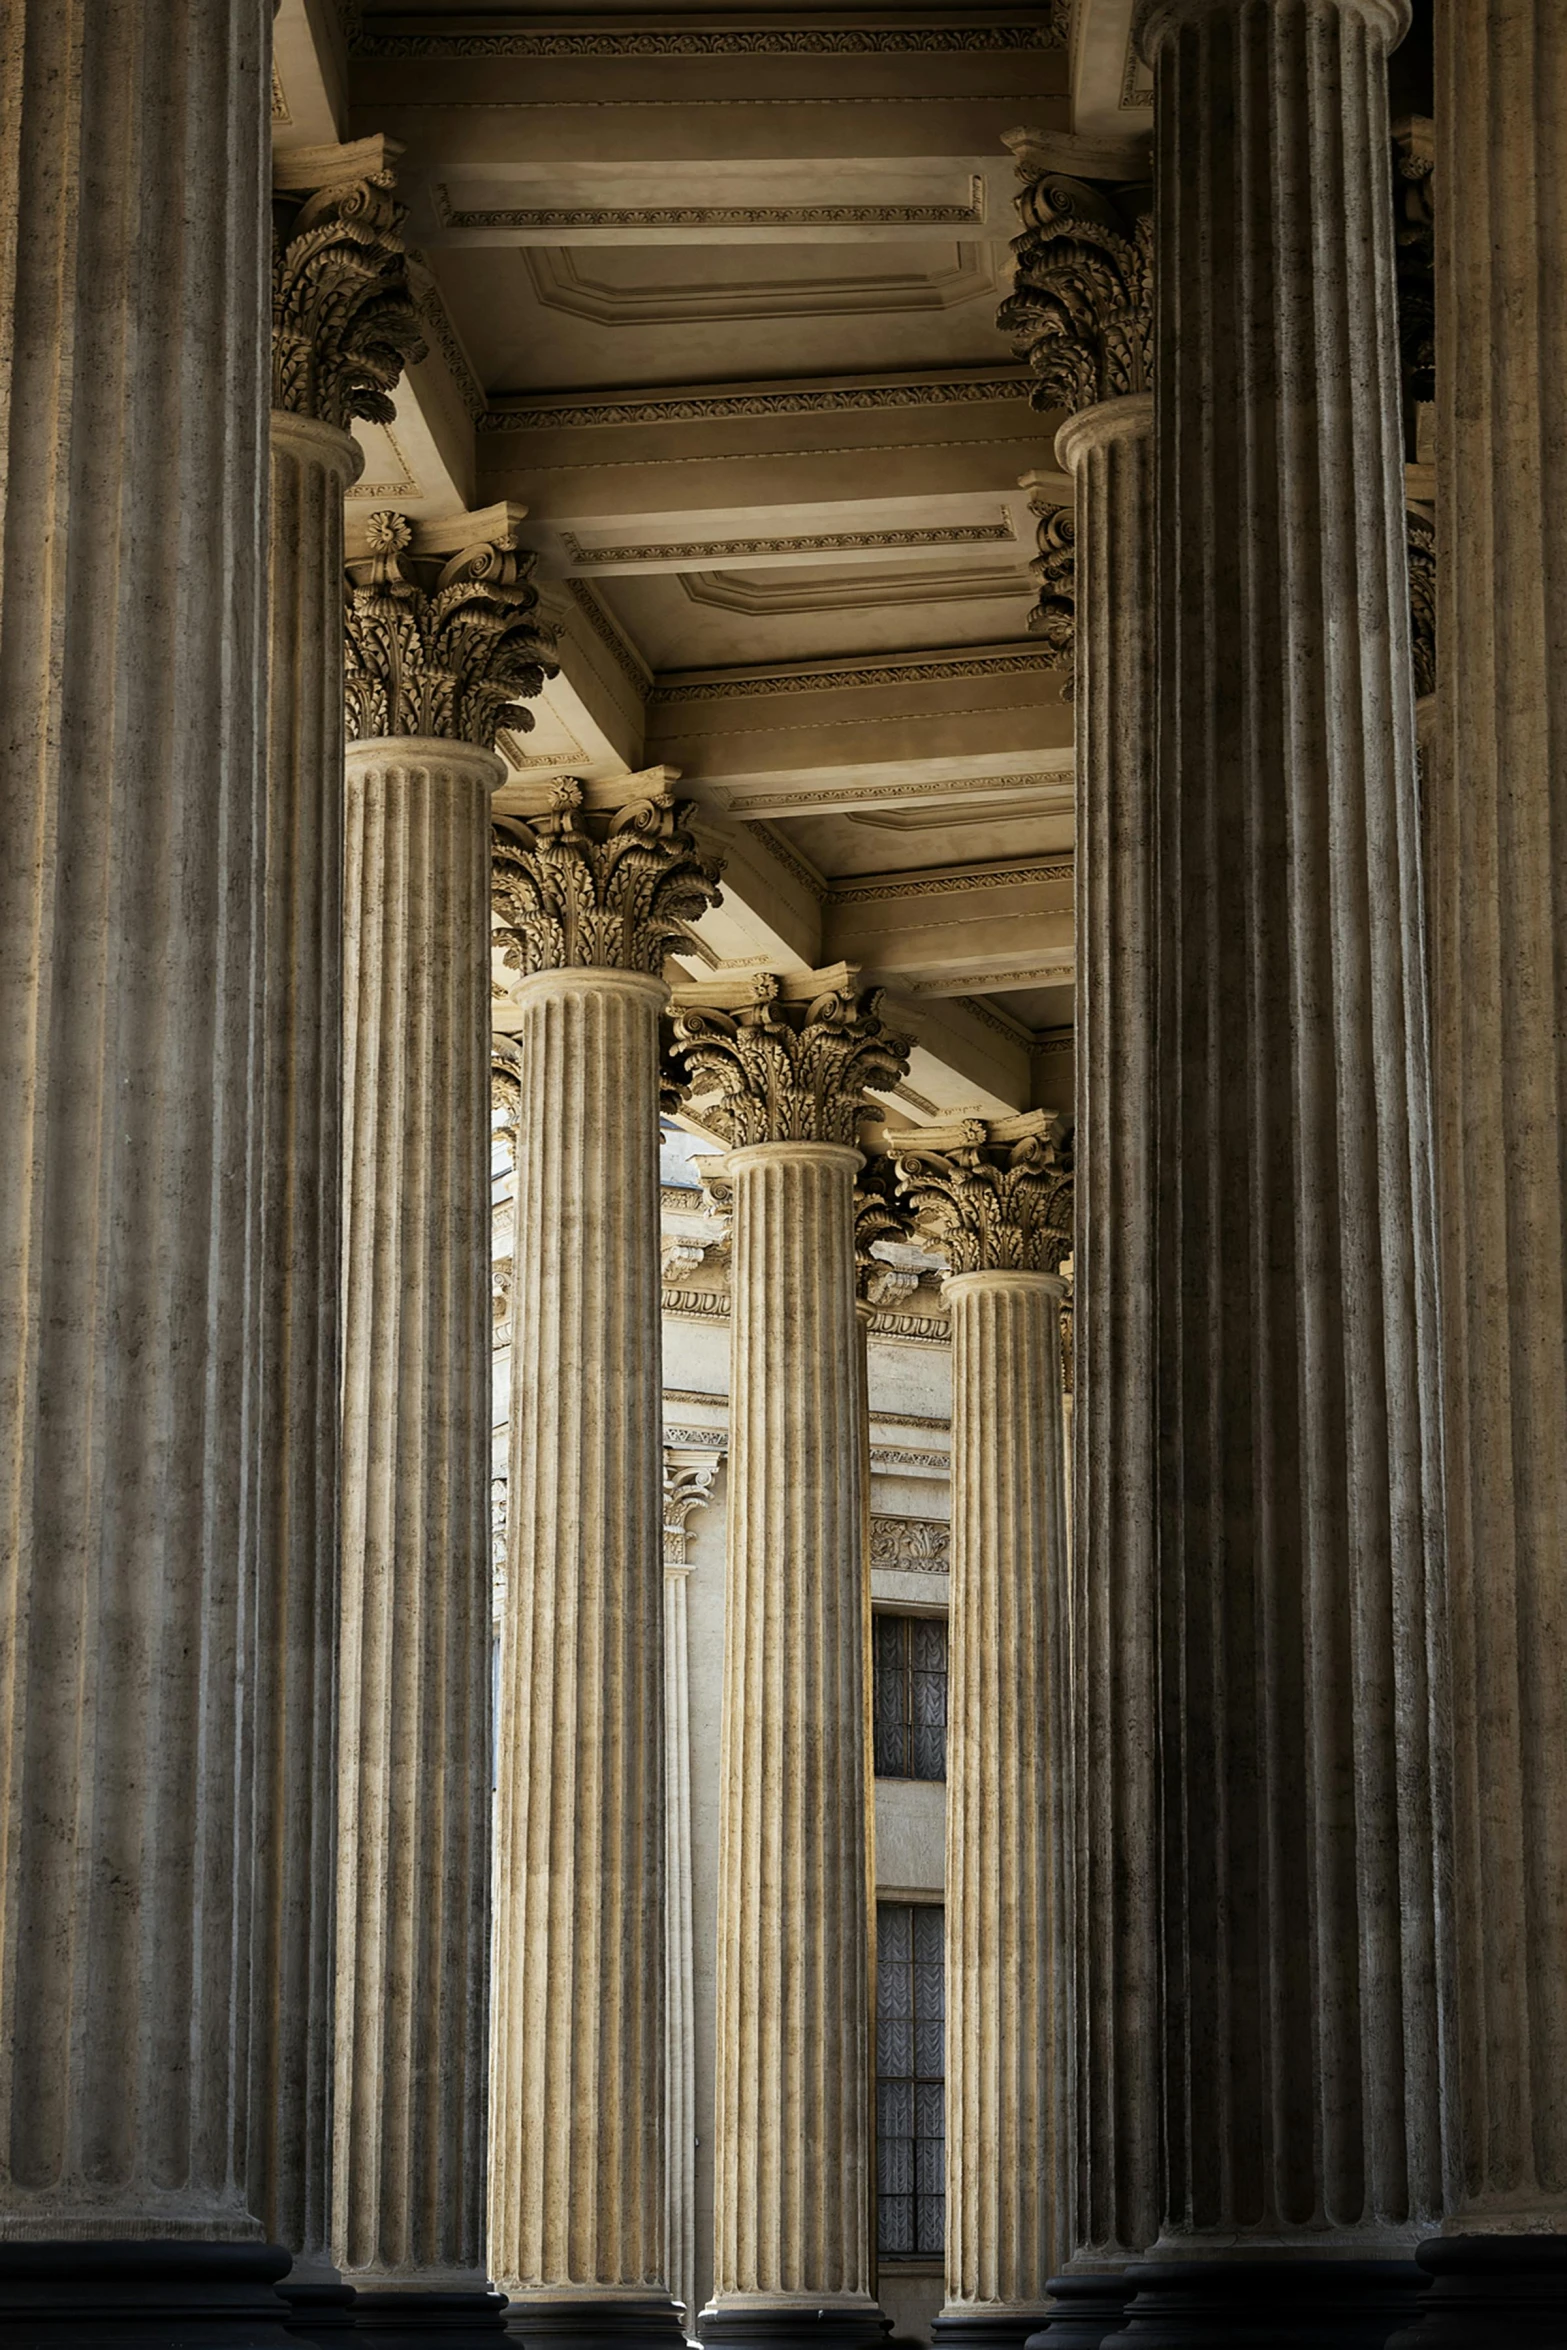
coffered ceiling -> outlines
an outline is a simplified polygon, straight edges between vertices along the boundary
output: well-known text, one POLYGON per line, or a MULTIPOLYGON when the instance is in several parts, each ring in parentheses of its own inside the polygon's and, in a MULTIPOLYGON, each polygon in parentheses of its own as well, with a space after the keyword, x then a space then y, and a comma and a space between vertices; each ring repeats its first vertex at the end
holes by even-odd
POLYGON ((912 1119, 1069 1103, 1072 984, 1072 708, 1064 675, 1027 631, 1036 520, 1020 475, 1053 476, 1054 419, 1030 409, 1026 373, 993 322, 1008 281, 1016 167, 1004 136, 1023 123, 1070 155, 1073 70, 1097 73, 1095 135, 1126 141, 1146 130, 1147 110, 1104 59, 1126 56, 1126 25, 1073 48, 1064 5, 761 8, 702 0, 682 8, 364 5, 350 16, 324 0, 285 0, 279 20, 278 144, 385 133, 403 146, 398 168, 430 356, 410 372, 390 429, 366 428, 367 465, 349 527, 379 503, 427 514, 506 501, 523 508, 563 657, 533 730, 505 738, 516 789, 552 769, 600 781, 653 766, 676 772, 729 855, 724 899, 691 939, 690 976, 849 962, 889 988, 920 1045, 898 1108, 912 1119))

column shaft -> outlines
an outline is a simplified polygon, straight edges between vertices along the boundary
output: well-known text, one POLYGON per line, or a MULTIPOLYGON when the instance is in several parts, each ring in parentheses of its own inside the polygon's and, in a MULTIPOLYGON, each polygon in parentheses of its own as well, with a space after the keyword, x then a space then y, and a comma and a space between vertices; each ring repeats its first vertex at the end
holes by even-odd
POLYGON ((1067 1826, 1058 1729, 1068 1689, 1066 1546, 1058 1277, 1038 1273, 977 1271, 948 1280, 952 1336, 952 1555, 947 1836, 947 2305, 938 2324, 942 2343, 970 2338, 1019 2344, 1041 2324, 1047 2281, 1059 2262, 1065 2104, 1058 2067, 1064 2049, 1065 1937, 1059 1910, 1067 1826))
POLYGON ((1567 565, 1552 511, 1563 485, 1563 363, 1567 356, 1567 199, 1561 119, 1546 92, 1567 51, 1567 12, 1554 0, 1491 0, 1439 12, 1437 42, 1438 711, 1427 763, 1452 1678, 1454 2075, 1447 2160, 1446 2242, 1426 2252, 1440 2279, 1432 2319, 1453 2342, 1527 2344, 1551 2340, 1567 2290, 1567 1885, 1561 1864, 1567 1808, 1567 1624, 1561 1603, 1563 1525, 1567 1523, 1567 1298, 1561 1141, 1567 1078, 1561 939, 1567 908, 1561 831, 1567 712, 1559 649, 1567 609, 1567 565))
POLYGON ((327 2271, 331 2117, 333 1836, 339 1512, 342 903, 344 742, 342 629, 343 497, 363 461, 349 434, 314 420, 274 410, 271 441, 270 698, 261 1100, 265 1149, 262 1196, 262 1375, 258 1413, 260 1558, 252 1655, 256 1702, 255 1841, 250 1979, 249 2185, 268 2232, 295 2252, 296 2276, 327 2271))
POLYGON ((696 2099, 694 1934, 692 1877, 689 1640, 687 1593, 690 1566, 665 1562, 664 1625, 666 1736, 666 2063, 664 2131, 669 2289, 688 2328, 695 2319, 696 2229, 696 2141, 700 2128, 696 2099))
MULTIPOLYGON (((1159 775, 1157 1411, 1161 1648, 1164 2249, 1189 2256, 1182 2275, 1147 2278, 1155 2301, 1216 2295, 1234 2325, 1290 2305, 1324 2339, 1381 2342, 1399 2311, 1408 2248, 1438 2206, 1438 2076, 1428 1672, 1435 1523, 1427 1089, 1384 57, 1406 20, 1392 0, 1144 0, 1141 38, 1156 71, 1159 775), (1213 2271, 1249 2250, 1296 2254, 1286 2284, 1213 2271), (1342 2256, 1375 2256, 1358 2281, 1342 2256)), ((1208 2342, 1215 2319, 1192 2306, 1190 2338, 1208 2342)))
POLYGON ((1056 453, 1075 483, 1077 690, 1077 1091, 1075 1137, 1072 1689, 1075 2130, 1065 2239, 1086 2266, 1117 2262, 1148 2247, 1160 2229, 1156 1747, 1157 1616, 1154 1526, 1155 1049, 1153 988, 1156 910, 1154 762, 1153 399, 1143 393, 1096 403, 1061 428, 1056 453))
POLYGON ((1 619, 0 1080, 8 1169, 0 1201, 0 1406, 5 1418, 0 1703, 0 2338, 34 2337, 21 2299, 112 2328, 156 2297, 174 2325, 221 2280, 246 2341, 271 2340, 282 2256, 264 2249, 243 2180, 243 1952, 250 1736, 242 1664, 254 1575, 256 1125, 252 1114, 262 811, 267 11, 259 0, 95 7, 18 0, 0 18, 0 450, 5 556, 1 619), (63 2263, 25 2243, 75 2239, 63 2263))
POLYGON ((539 972, 519 983, 521 1080, 514 1292, 510 1550, 502 1658, 496 1955, 492 2239, 496 2276, 513 2296, 512 2323, 525 2340, 576 2327, 586 2299, 597 2323, 679 2339, 667 2291, 664 2157, 665 1817, 661 1371, 659 1332, 658 1015, 668 996, 662 980, 636 971, 577 968, 539 972))
POLYGON ((426 2316, 444 2291, 471 2297, 453 2313, 486 2316, 484 2190, 491 1757, 488 799, 502 771, 493 754, 460 741, 409 737, 350 745, 346 820, 343 1530, 333 2250, 345 2274, 393 2317, 407 2300, 426 2316))
POLYGON ((704 2339, 753 2338, 772 2316, 782 2340, 808 2303, 815 2333, 847 2344, 881 2339, 886 2326, 871 2296, 868 1956, 862 1514, 853 1209, 858 1152, 838 1144, 763 1143, 730 1154, 733 1206, 731 1423, 718 1952, 714 2306, 703 2318, 704 2339))

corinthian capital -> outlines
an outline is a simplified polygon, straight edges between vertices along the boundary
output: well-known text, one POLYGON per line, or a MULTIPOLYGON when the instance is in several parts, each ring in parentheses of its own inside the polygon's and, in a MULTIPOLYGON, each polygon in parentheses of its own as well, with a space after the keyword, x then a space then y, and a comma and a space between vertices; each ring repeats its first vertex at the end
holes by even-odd
POLYGON ((501 507, 438 524, 414 523, 394 512, 373 513, 365 527, 366 553, 350 562, 345 648, 345 692, 349 740, 402 736, 439 737, 493 749, 498 729, 529 730, 535 721, 521 705, 541 692, 546 677, 558 674, 553 634, 538 615, 538 595, 530 580, 536 557, 516 545, 515 526, 522 509, 501 507))
POLYGON ((550 806, 537 815, 503 818, 496 825, 492 861, 492 900, 504 962, 524 974, 562 968, 609 968, 658 975, 666 957, 718 894, 719 860, 698 847, 688 827, 696 805, 678 802, 661 786, 604 808, 587 808, 581 785, 564 778, 549 793, 550 806))
POLYGON ((273 211, 273 407, 345 429, 354 417, 387 423, 393 417, 392 391, 406 365, 424 356, 425 346, 408 286, 406 256, 397 233, 405 210, 396 200, 390 164, 397 143, 376 137, 345 146, 296 151, 275 160, 273 211))
POLYGON ((855 1145, 869 1087, 893 1087, 908 1068, 908 1045, 880 1020, 881 990, 853 994, 848 972, 841 968, 821 992, 785 991, 776 979, 748 984, 752 1000, 735 1010, 696 1008, 684 999, 707 996, 707 989, 684 990, 674 1025, 676 1054, 684 1060, 690 1077, 690 1115, 733 1148, 773 1142, 807 1142, 855 1145))
POLYGON ((911 1202, 917 1231, 930 1246, 945 1253, 952 1273, 991 1271, 1056 1272, 1072 1247, 1072 1176, 1057 1122, 1049 1113, 1035 1112, 1000 1122, 968 1121, 958 1128, 926 1129, 895 1154, 899 1178, 911 1202))
POLYGON ((1028 361, 1037 379, 1031 397, 1036 408, 1077 410, 1114 397, 1152 389, 1152 190, 1143 182, 1107 186, 1047 171, 1028 180, 1016 201, 1024 229, 1011 246, 1016 259, 1015 288, 998 312, 998 324, 1028 361))

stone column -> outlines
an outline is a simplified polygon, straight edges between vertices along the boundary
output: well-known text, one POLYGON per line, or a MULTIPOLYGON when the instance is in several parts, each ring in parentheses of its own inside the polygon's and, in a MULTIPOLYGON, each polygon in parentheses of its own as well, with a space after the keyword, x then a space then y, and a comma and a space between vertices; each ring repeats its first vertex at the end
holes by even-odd
POLYGON ((1116 2276, 1160 2228, 1156 1754, 1157 1614, 1154 1521, 1153 1306, 1156 1258, 1154 1040, 1155 857, 1152 310, 1152 188, 1136 183, 1106 187, 1045 173, 1021 195, 1016 287, 1000 317, 1034 365, 1036 407, 1069 411, 1054 444, 1076 499, 1066 564, 1042 550, 1035 627, 1075 656, 1077 780, 1074 1347, 1071 1727, 1074 1905, 1072 2144, 1064 2147, 1062 2235, 1071 2255, 1047 2341, 1083 2344, 1112 2329, 1127 2296, 1116 2276))
POLYGON ((298 152, 274 159, 269 732, 262 1068, 262 1380, 258 1405, 260 1557, 252 1662, 256 1725, 249 2055, 249 2191, 269 2234, 295 2254, 284 2297, 313 2325, 346 2323, 352 2293, 337 2280, 328 2255, 330 2169, 340 1381, 343 836, 343 497, 363 463, 350 419, 391 417, 390 385, 420 344, 396 230, 399 217, 382 139, 298 152))
POLYGON ((1555 646, 1567 605, 1567 563, 1553 512, 1562 484, 1567 203, 1558 112, 1546 95, 1567 57, 1567 13, 1558 0, 1479 1, 1439 12, 1436 38, 1437 494, 1437 705, 1426 766, 1451 1633, 1452 1984, 1455 2027, 1443 2236, 1420 2255, 1437 2280, 1419 2348, 1538 2350, 1561 2339, 1567 2299, 1567 1626, 1562 1604, 1563 1530, 1567 1525, 1567 1282, 1564 1278, 1561 1143, 1567 1052, 1561 811, 1567 780, 1567 695, 1555 646))
POLYGON ((687 826, 695 810, 640 782, 632 800, 566 783, 548 792, 545 812, 499 829, 493 861, 497 936, 522 978, 514 990, 520 1063, 506 1614, 502 1628, 490 2239, 495 2276, 511 2297, 511 2332, 527 2344, 581 2337, 678 2345, 682 2333, 669 2295, 665 2203, 665 1782, 658 1094, 664 959, 717 893, 717 866, 697 853, 687 826))
POLYGON ((34 2342, 42 2327, 162 2345, 201 2322, 204 2342, 280 2345, 283 2252, 266 2244, 245 2184, 243 1954, 247 1938, 251 1723, 243 1658, 254 1593, 259 1133, 255 1101, 265 731, 266 107, 269 11, 262 0, 152 0, 135 10, 16 0, 0 17, 0 476, 5 556, 0 602, 0 1040, 6 1178, 0 1193, 0 1408, 4 1417, 0 1599, 0 2342, 34 2342))
POLYGON ((688 1519, 710 1500, 719 1469, 718 1457, 666 1446, 664 1454, 664 1635, 666 1751, 666 2024, 665 2142, 669 2289, 687 2330, 693 2322, 696 2266, 696 2142, 701 2126, 696 2100, 695 2029, 695 1948, 692 1911, 691 1784, 688 1599, 688 1519))
POLYGON ((531 724, 513 705, 537 693, 552 662, 509 509, 435 524, 372 516, 369 557, 353 563, 347 634, 348 773, 345 890, 344 1379, 333 2256, 360 2296, 355 2318, 392 2344, 492 2340, 502 2330, 501 2299, 487 2291, 484 2224, 491 1759, 489 796, 505 770, 491 748, 497 728, 531 724))
MULTIPOLYGON (((868 1085, 891 1086, 906 1065, 905 1047, 881 1025, 876 994, 859 1001, 811 974, 732 1016, 717 1008, 681 1011, 676 1043, 692 1075, 691 1116, 726 1143, 733 1195, 728 1559, 719 1890, 714 2300, 699 2322, 705 2343, 792 2344, 801 2332, 845 2350, 881 2340, 888 2328, 872 2293, 869 1956, 863 1519, 854 1243, 855 1142, 868 1085)), ((682 991, 710 1005, 718 990, 682 991)))
POLYGON ((1426 1052, 1385 57, 1408 18, 1400 0, 1144 0, 1137 23, 1156 80, 1156 611, 1159 647, 1155 1386, 1160 1617, 1160 1949, 1164 2014, 1162 2229, 1120 2338, 1177 2345, 1254 2339, 1287 2322, 1296 2343, 1380 2346, 1409 2301, 1413 2245, 1440 2205, 1434 1834, 1427 1721, 1438 1555, 1426 1052))
POLYGON ((1068 1702, 1070 1632, 1065 1510, 1059 1265, 1071 1246, 1071 1178, 1053 1143, 1049 1116, 1034 1113, 989 1126, 979 1121, 902 1138, 896 1161, 923 1242, 946 1253, 952 1336, 952 1526, 946 1900, 947 2285, 936 2341, 1017 2350, 1041 2324, 1062 2241, 1068 2131, 1070 1784, 1058 1725, 1068 1702))

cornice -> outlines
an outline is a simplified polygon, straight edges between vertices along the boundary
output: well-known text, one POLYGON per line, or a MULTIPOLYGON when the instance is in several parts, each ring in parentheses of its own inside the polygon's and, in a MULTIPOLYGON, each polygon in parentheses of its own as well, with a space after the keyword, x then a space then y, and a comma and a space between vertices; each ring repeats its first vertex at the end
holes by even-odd
POLYGON ((808 814, 818 810, 849 815, 882 803, 932 800, 951 803, 955 823, 978 802, 991 803, 1027 797, 1049 787, 1074 788, 1071 768, 1010 774, 912 779, 892 783, 802 787, 734 784, 715 788, 713 792, 736 817, 808 814))
POLYGON ((655 684, 649 706, 659 709, 738 698, 893 686, 1022 672, 1053 667, 1052 654, 1030 649, 902 660, 869 666, 838 666, 750 672, 737 677, 697 678, 688 683, 669 677, 655 684))
POLYGON ((354 57, 379 61, 421 61, 479 59, 631 59, 1013 53, 1057 49, 1067 45, 1072 0, 1053 0, 1034 22, 951 22, 943 24, 892 24, 870 21, 833 25, 775 23, 755 26, 690 24, 656 28, 515 23, 494 31, 380 31, 360 25, 350 37, 354 57))
POLYGON ((1072 879, 1075 869, 1072 860, 1048 862, 1003 862, 934 872, 915 871, 853 883, 832 884, 829 893, 829 903, 834 906, 888 901, 1072 879))
POLYGON ((432 200, 440 225, 447 230, 534 231, 588 229, 628 229, 651 230, 780 228, 802 230, 825 227, 866 229, 901 226, 964 230, 982 227, 985 221, 985 181, 971 174, 969 200, 962 204, 827 204, 606 206, 546 206, 459 207, 453 205, 445 183, 432 184, 432 200))
POLYGON ((623 395, 611 401, 591 392, 565 394, 546 401, 523 394, 495 396, 477 422, 480 432, 569 430, 686 423, 699 424, 808 414, 876 411, 1027 399, 1031 381, 1028 369, 1010 373, 987 370, 970 375, 837 383, 821 386, 786 384, 769 389, 725 386, 707 390, 679 387, 623 395))

